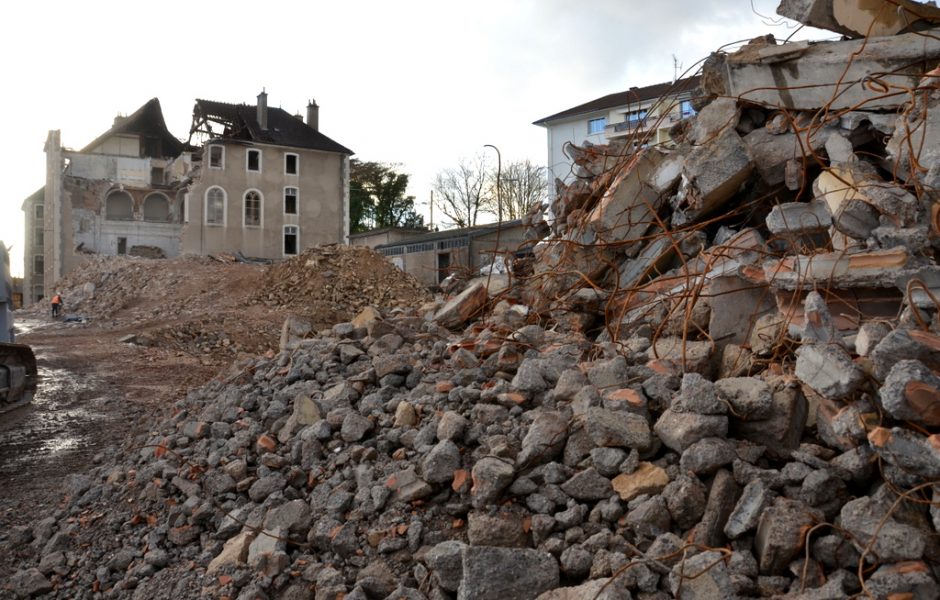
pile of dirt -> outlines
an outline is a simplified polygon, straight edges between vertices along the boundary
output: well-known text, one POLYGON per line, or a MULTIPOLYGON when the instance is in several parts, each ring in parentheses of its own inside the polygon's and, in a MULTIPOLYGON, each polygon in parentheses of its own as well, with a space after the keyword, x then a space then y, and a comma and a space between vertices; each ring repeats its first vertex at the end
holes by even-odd
POLYGON ((272 307, 283 308, 319 323, 335 323, 349 320, 366 306, 373 306, 383 311, 420 305, 431 299, 430 293, 412 276, 399 270, 381 255, 366 247, 333 245, 325 245, 309 249, 299 256, 271 267, 253 295, 253 301, 272 307))
MULTIPOLYGON (((311 249, 291 260, 270 266, 221 261, 208 257, 185 256, 162 260, 130 256, 91 256, 59 282, 56 288, 65 299, 65 314, 102 328, 127 330, 126 342, 142 346, 162 348, 199 358, 204 364, 226 364, 241 353, 258 354, 276 347, 282 322, 289 314, 302 318, 314 331, 347 320, 369 304, 383 311, 418 305, 430 299, 430 293, 412 277, 400 271, 380 255, 369 249, 331 245, 311 249)), ((24 312, 40 317, 49 309, 44 303, 24 312)))

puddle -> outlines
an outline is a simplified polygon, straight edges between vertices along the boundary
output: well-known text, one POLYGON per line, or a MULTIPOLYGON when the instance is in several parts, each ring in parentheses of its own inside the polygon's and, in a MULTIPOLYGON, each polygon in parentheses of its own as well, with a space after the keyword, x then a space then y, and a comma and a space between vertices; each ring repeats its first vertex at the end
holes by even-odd
POLYGON ((0 482, 15 482, 33 478, 44 471, 61 468, 63 460, 81 459, 83 454, 90 453, 88 441, 90 435, 103 418, 102 414, 94 410, 95 405, 100 403, 93 392, 94 384, 87 376, 77 376, 68 370, 39 366, 40 380, 38 389, 31 403, 0 415, 0 482))

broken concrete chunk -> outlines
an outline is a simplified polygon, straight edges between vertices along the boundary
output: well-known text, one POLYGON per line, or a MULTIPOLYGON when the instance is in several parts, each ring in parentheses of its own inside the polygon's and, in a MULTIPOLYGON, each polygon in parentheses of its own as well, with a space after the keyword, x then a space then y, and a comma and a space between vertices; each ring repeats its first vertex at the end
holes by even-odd
POLYGON ((719 398, 729 404, 732 417, 748 421, 766 419, 770 417, 773 403, 773 396, 771 388, 764 380, 754 377, 726 377, 715 382, 715 387, 719 398))
POLYGON ((864 380, 864 373, 858 365, 854 363, 851 357, 845 349, 840 346, 828 344, 811 344, 801 346, 797 351, 797 357, 795 373, 798 378, 814 390, 823 396, 830 399, 842 399, 854 393, 864 380))
POLYGON ((440 308, 434 316, 434 321, 444 327, 455 329, 460 327, 470 319, 478 315, 482 310, 487 300, 488 294, 485 279, 478 279, 469 285, 459 294, 451 299, 440 308))
POLYGON ((779 497, 761 515, 754 543, 761 573, 766 575, 784 573, 790 563, 803 548, 805 530, 823 517, 821 514, 798 501, 779 497))
POLYGON ((876 378, 883 381, 896 362, 906 359, 915 359, 921 362, 930 369, 940 369, 940 337, 932 333, 917 330, 895 329, 883 338, 871 352, 871 359, 873 363, 876 378))
POLYGON ((551 554, 531 549, 486 547, 468 547, 463 550, 462 561, 462 577, 457 594, 458 600, 489 600, 497 598, 517 598, 523 600, 533 600, 543 593, 557 587, 559 582, 559 569, 557 561, 551 554))
POLYGON ((896 419, 910 421, 930 426, 940 425, 940 377, 918 360, 902 360, 893 365, 879 392, 882 404, 887 412, 896 419))
POLYGON ((623 411, 617 411, 600 408, 589 408, 583 416, 585 431, 596 446, 609 447, 624 447, 642 450, 648 449, 652 443, 651 434, 649 424, 643 416, 634 413, 623 411))
POLYGON ((733 128, 726 128, 717 135, 710 138, 703 145, 695 146, 687 155, 683 170, 684 177, 690 184, 680 205, 676 207, 682 211, 688 221, 695 221, 718 209, 733 196, 753 171, 754 165, 745 143, 733 128))
POLYGON ((697 441, 707 437, 726 437, 728 430, 728 417, 724 415, 703 415, 695 413, 681 413, 668 408, 657 421, 654 427, 655 432, 666 446, 680 453, 697 441))
POLYGON ((866 557, 869 563, 881 562, 890 563, 907 560, 919 560, 923 555, 927 541, 923 532, 915 527, 900 523, 887 515, 888 507, 867 496, 850 501, 843 506, 839 518, 839 525, 851 534, 850 538, 858 551, 863 553, 874 535, 876 536, 866 557))
POLYGON ((798 386, 791 385, 783 381, 775 381, 773 387, 770 417, 760 420, 744 420, 737 418, 732 419, 731 428, 735 436, 763 445, 771 456, 782 459, 788 459, 791 452, 798 447, 807 419, 809 408, 806 398, 798 386))
POLYGON ((779 235, 800 235, 808 233, 815 233, 827 231, 832 223, 831 214, 825 202, 821 200, 814 200, 810 202, 792 202, 775 205, 766 219, 766 224, 771 233, 779 235))
POLYGON ((725 555, 717 551, 706 551, 685 560, 675 566, 669 576, 670 589, 674 597, 692 600, 703 600, 711 598, 732 598, 738 596, 732 584, 731 575, 724 559, 725 555))
POLYGON ((940 435, 924 436, 911 430, 896 427, 891 429, 876 427, 868 433, 869 443, 878 456, 887 462, 900 468, 906 472, 913 474, 924 480, 934 480, 940 478, 940 435))
POLYGON ((725 535, 730 539, 735 539, 756 528, 765 509, 771 502, 774 496, 773 492, 769 490, 765 483, 760 480, 753 480, 744 487, 741 496, 730 515, 724 528, 725 535))
POLYGON ((928 3, 916 2, 912 0, 899 0, 886 6, 879 2, 871 2, 864 0, 782 0, 776 10, 778 15, 797 21, 806 26, 829 30, 853 38, 891 36, 910 29, 914 24, 922 21, 927 23, 936 24, 940 23, 940 10, 928 3))
POLYGON ((669 482, 669 478, 664 469, 647 462, 641 462, 635 471, 618 475, 612 482, 613 488, 623 501, 628 501, 642 494, 659 494, 669 482))

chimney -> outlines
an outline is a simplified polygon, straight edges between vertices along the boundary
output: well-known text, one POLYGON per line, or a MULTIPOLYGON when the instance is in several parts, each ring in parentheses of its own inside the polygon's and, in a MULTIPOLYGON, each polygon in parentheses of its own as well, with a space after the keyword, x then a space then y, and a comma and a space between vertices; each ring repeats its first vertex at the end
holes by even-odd
POLYGON ((263 130, 267 130, 267 95, 263 88, 261 93, 257 97, 257 120, 261 129, 263 130))
POLYGON ((307 125, 315 130, 318 130, 318 124, 319 108, 315 101, 316 100, 311 99, 307 106, 307 125))

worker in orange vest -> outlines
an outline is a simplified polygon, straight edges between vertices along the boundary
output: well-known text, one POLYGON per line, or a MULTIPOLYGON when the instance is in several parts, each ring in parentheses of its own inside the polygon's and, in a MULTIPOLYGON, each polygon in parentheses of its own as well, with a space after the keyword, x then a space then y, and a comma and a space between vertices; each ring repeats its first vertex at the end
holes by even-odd
POLYGON ((52 314, 52 318, 57 318, 60 314, 63 303, 62 296, 57 292, 52 298, 51 302, 52 314))

